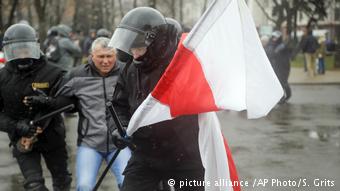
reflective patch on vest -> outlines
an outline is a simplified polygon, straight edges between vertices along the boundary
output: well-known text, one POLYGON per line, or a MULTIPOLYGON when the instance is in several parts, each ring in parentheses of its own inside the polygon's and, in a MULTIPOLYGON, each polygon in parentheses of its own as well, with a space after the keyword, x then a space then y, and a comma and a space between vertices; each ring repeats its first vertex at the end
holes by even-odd
POLYGON ((38 83, 34 83, 36 82, 32 83, 32 88, 35 89, 44 89, 49 88, 49 83, 48 82, 38 83))

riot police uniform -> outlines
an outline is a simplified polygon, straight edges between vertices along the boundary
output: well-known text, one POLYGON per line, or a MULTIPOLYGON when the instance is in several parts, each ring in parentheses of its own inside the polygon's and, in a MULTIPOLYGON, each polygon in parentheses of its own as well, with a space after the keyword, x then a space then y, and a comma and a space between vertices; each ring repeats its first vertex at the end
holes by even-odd
POLYGON ((25 179, 24 186, 25 190, 29 191, 34 190, 34 191, 47 190, 42 173, 41 156, 43 157, 48 168, 52 175, 53 187, 54 191, 65 191, 70 189, 71 177, 67 169, 67 155, 65 139, 65 128, 63 122, 62 117, 59 115, 43 122, 40 126, 45 129, 42 133, 37 136, 37 142, 33 144, 32 151, 25 153, 18 150, 17 143, 21 137, 32 137, 36 132, 36 127, 28 125, 27 122, 51 111, 47 108, 31 107, 26 106, 23 102, 24 97, 38 94, 47 95, 53 95, 64 73, 61 69, 48 63, 41 53, 34 29, 28 25, 22 24, 14 24, 5 31, 3 42, 4 46, 4 51, 7 62, 5 67, 0 72, 0 130, 8 133, 13 150, 13 154, 17 161, 21 171, 25 179))
MULTIPOLYGON (((130 65, 128 65, 122 73, 116 87, 113 98, 113 104, 118 115, 124 126, 127 126, 129 119, 133 113, 153 89, 171 60, 176 50, 178 42, 178 34, 176 28, 172 25, 167 23, 164 17, 155 9, 145 7, 141 7, 132 10, 125 15, 115 31, 111 41, 111 46, 132 55, 131 48, 147 47, 147 49, 144 55, 134 59, 130 65)), ((132 136, 132 141, 136 146, 124 172, 125 177, 122 189, 124 191, 149 191, 156 190, 159 182, 165 180, 174 179, 176 182, 182 180, 191 180, 202 181, 204 176, 204 169, 201 162, 198 145, 198 122, 197 115, 183 116, 172 120, 166 121, 140 128, 132 136)), ((179 188, 177 183, 175 186, 176 190, 204 190, 204 187, 185 187, 179 188)), ((113 140, 119 140, 119 135, 113 134, 113 140)), ((118 145, 120 141, 116 141, 118 145)))

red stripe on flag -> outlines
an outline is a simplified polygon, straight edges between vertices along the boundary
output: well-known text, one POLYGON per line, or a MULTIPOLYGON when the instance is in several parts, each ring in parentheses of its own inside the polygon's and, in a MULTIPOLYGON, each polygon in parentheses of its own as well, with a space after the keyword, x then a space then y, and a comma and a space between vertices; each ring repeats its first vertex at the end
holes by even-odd
POLYGON ((155 98, 164 104, 170 107, 171 116, 175 117, 180 115, 184 115, 202 113, 210 111, 217 111, 218 109, 215 104, 212 92, 203 72, 201 64, 194 54, 182 44, 184 37, 183 37, 173 59, 151 94, 155 98))
POLYGON ((232 155, 227 143, 226 139, 223 136, 224 144, 226 150, 228 161, 229 168, 230 178, 234 186, 233 185, 233 190, 236 191, 241 191, 241 188, 239 182, 237 171, 236 167, 232 158, 232 155), (237 181, 237 185, 236 183, 237 181))

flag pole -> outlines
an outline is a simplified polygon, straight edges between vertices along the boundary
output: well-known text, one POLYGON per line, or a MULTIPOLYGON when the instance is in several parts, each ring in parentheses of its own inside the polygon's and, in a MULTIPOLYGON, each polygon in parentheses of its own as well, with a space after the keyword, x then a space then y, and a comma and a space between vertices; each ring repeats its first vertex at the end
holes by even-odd
MULTIPOLYGON (((113 106, 111 102, 107 102, 106 105, 115 123, 119 133, 122 137, 125 137, 126 134, 124 130, 123 129, 122 124, 118 117, 117 113, 115 111, 113 106)), ((93 187, 93 191, 97 191, 102 182, 113 163, 118 156, 121 150, 122 149, 117 149, 114 155, 110 161, 100 177, 97 182, 94 188, 93 187)))

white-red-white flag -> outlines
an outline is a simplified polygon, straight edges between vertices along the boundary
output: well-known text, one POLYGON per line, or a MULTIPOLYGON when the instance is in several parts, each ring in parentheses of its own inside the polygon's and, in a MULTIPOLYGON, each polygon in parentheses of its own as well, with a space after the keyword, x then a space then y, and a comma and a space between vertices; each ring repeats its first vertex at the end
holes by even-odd
MULTIPOLYGON (((126 134, 131 135, 140 127, 166 120, 182 115, 196 114, 220 110, 247 110, 248 118, 256 118, 264 116, 274 107, 283 95, 283 90, 271 66, 262 46, 252 18, 244 0, 215 0, 210 6, 187 36, 183 36, 173 59, 155 88, 132 116, 126 134)), ((223 138, 215 114, 207 113, 199 117, 200 130, 199 137, 200 150, 203 164, 206 170, 205 180, 235 179, 233 170, 234 166, 230 166, 231 156, 226 155, 229 151, 223 138), (227 168, 222 168, 228 164, 227 168)), ((232 190, 224 187, 206 187, 206 190, 232 190)), ((240 188, 234 187, 234 191, 240 188)))

